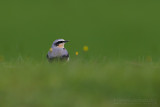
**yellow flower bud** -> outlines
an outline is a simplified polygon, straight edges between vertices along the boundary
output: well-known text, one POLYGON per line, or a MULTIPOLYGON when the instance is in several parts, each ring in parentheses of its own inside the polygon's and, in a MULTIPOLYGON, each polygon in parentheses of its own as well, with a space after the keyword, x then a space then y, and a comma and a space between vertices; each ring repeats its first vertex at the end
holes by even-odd
POLYGON ((80 53, 76 52, 76 56, 77 55, 80 53))
POLYGON ((51 48, 48 50, 51 52, 54 50, 51 48))
POLYGON ((83 49, 83 51, 87 52, 88 50, 88 46, 84 46, 83 49))
POLYGON ((0 62, 4 61, 4 56, 1 56, 0 54, 0 62))

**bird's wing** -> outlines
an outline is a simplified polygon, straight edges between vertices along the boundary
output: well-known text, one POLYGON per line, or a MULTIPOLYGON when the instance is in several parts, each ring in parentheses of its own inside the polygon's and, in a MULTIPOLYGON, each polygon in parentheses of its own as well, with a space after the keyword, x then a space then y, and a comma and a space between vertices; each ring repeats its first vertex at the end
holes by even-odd
POLYGON ((69 57, 69 55, 68 51, 64 48, 63 52, 63 56, 65 56, 69 57))

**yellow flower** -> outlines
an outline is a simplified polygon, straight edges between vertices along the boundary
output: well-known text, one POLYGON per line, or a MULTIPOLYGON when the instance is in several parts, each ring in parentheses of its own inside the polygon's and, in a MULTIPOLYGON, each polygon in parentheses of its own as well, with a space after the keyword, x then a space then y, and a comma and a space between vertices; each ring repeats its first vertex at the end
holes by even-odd
POLYGON ((51 48, 48 50, 51 52, 54 50, 51 48))
POLYGON ((152 62, 152 57, 151 56, 147 56, 146 58, 147 62, 152 62))
POLYGON ((88 46, 84 46, 83 49, 83 51, 87 52, 88 50, 88 46))
POLYGON ((80 53, 77 52, 74 54, 78 55, 80 53))
POLYGON ((4 56, 0 56, 0 62, 4 61, 4 56))

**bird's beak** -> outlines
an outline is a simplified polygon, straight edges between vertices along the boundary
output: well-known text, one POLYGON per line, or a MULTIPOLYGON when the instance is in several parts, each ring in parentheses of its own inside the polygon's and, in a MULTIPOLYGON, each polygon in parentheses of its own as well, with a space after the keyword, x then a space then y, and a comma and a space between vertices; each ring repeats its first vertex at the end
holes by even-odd
POLYGON ((69 40, 65 40, 64 43, 71 42, 69 40))

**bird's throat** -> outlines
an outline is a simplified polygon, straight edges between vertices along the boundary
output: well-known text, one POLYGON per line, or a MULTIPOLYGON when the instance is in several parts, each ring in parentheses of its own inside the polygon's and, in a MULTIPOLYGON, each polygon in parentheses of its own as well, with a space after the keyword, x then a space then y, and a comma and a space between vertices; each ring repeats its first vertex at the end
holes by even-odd
POLYGON ((56 46, 59 48, 64 48, 64 46, 56 46))

